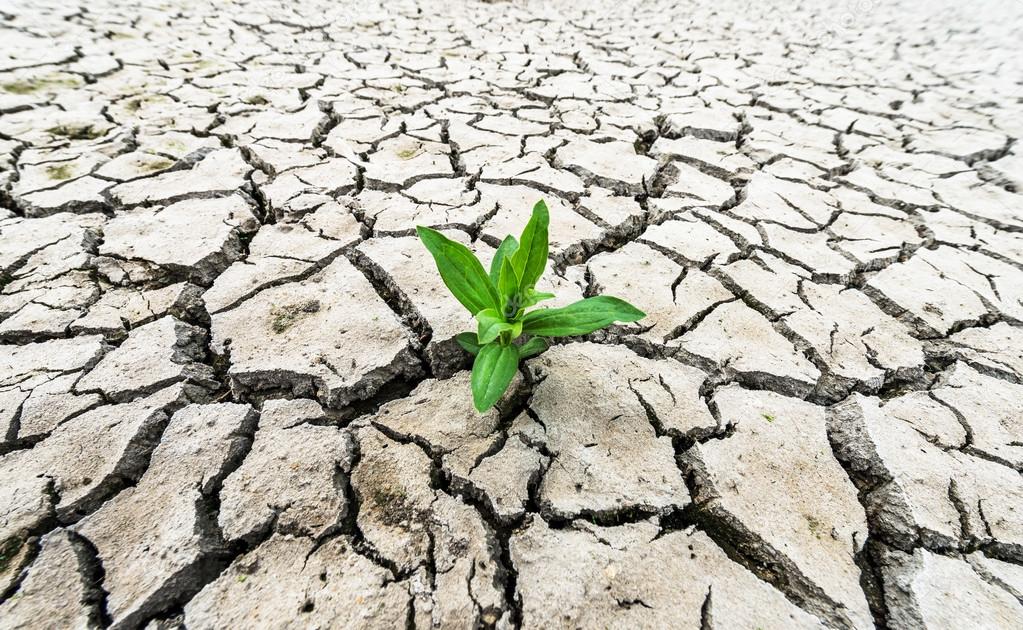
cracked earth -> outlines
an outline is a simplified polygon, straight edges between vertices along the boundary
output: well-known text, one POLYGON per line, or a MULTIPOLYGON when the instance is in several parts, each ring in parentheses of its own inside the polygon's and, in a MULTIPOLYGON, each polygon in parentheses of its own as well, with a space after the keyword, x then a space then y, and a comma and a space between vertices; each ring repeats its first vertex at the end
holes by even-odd
POLYGON ((0 623, 2 628, 759 628, 1023 628, 1023 309, 1023 3, 737 2, 387 2, 92 2, 6 1, 0 4, 0 623), (518 231, 541 196, 552 209, 550 271, 538 289, 557 293, 559 305, 606 291, 647 311, 644 321, 568 341, 527 362, 498 408, 480 416, 471 408, 466 355, 452 340, 473 323, 445 290, 412 228, 433 225, 489 260, 504 234, 518 231))

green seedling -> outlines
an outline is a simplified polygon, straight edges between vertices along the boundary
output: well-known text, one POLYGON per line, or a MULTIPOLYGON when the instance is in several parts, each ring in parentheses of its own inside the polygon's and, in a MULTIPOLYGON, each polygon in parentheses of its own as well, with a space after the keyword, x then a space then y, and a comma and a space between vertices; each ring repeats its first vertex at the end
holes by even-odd
POLYGON ((543 352, 549 346, 544 338, 587 334, 617 322, 633 322, 645 317, 644 313, 623 300, 608 296, 589 297, 562 308, 539 308, 526 312, 529 308, 544 300, 554 298, 554 294, 538 292, 535 288, 547 265, 549 210, 542 199, 533 208, 532 215, 518 240, 508 235, 496 251, 488 274, 481 263, 467 247, 430 228, 417 226, 418 235, 433 256, 444 284, 477 321, 477 332, 462 333, 455 338, 464 349, 475 356, 471 377, 471 386, 475 408, 481 412, 490 409, 504 393, 518 370, 519 361, 543 352))

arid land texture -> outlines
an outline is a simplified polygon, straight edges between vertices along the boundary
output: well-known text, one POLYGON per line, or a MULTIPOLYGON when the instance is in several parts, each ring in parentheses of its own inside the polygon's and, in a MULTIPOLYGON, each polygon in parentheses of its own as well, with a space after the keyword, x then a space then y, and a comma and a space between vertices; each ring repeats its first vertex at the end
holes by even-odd
POLYGON ((1023 627, 1023 1, 607 2, 148 2, 4 0, 0 4, 0 628, 378 628, 1007 629, 1023 627), (541 289, 556 292, 555 306, 603 293, 624 298, 649 314, 643 321, 556 343, 523 365, 508 395, 488 414, 474 412, 468 385, 471 360, 452 340, 474 322, 447 292, 413 226, 433 225, 489 261, 503 236, 519 231, 540 197, 551 207, 551 256, 541 289))

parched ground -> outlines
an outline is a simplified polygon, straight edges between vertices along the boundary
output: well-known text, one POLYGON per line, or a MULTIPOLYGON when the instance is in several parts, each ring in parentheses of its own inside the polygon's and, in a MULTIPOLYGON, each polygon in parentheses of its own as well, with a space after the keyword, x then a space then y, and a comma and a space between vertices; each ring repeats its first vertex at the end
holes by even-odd
POLYGON ((701 629, 1023 628, 1023 86, 1023 2, 637 2, 260 2, 4 0, 0 13, 0 628, 688 628, 701 629), (412 227, 429 224, 470 245, 485 261, 542 196, 552 209, 552 252, 546 286, 564 303, 601 292, 623 297, 650 314, 643 322, 556 344, 526 365, 498 409, 481 416, 470 407, 467 357, 451 340, 473 322, 445 291, 412 227))

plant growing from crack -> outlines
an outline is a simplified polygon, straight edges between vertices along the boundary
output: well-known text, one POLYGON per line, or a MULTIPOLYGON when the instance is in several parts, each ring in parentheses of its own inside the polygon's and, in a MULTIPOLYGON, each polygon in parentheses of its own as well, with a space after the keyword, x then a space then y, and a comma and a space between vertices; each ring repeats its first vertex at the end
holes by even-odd
POLYGON ((535 291, 535 286, 547 265, 549 210, 542 199, 533 208, 532 215, 518 240, 509 234, 496 250, 488 275, 481 263, 467 247, 430 228, 417 226, 418 235, 432 255, 444 283, 455 297, 477 319, 477 332, 462 333, 455 338, 464 349, 475 356, 471 377, 471 387, 475 408, 482 413, 491 408, 504 393, 518 370, 519 361, 543 352, 549 346, 544 338, 587 334, 617 322, 633 322, 645 317, 644 313, 623 300, 608 296, 589 297, 562 308, 542 308, 526 311, 541 301, 554 298, 554 294, 535 291), (530 338, 519 344, 524 334, 530 338))

